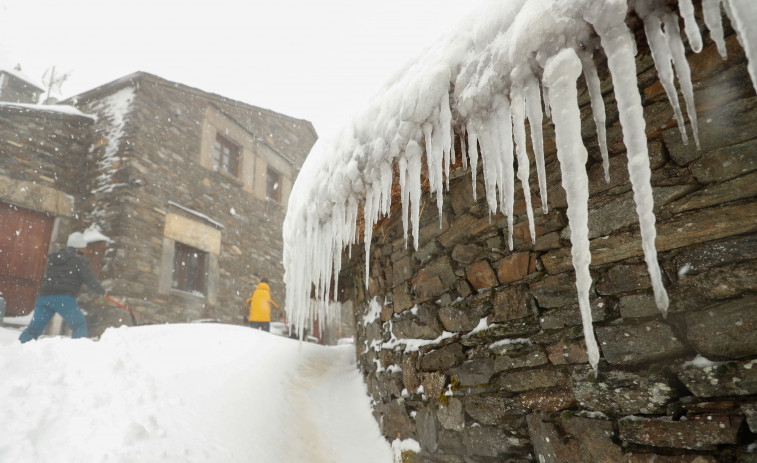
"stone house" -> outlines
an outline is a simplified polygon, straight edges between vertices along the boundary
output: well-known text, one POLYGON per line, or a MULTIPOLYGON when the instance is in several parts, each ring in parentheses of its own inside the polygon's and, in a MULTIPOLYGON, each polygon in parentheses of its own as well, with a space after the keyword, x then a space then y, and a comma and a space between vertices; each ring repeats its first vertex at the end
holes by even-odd
POLYGON ((9 316, 30 313, 47 252, 64 245, 70 231, 87 229, 93 238, 86 250, 113 299, 132 309, 136 317, 110 303, 100 307, 81 291, 91 333, 97 335, 107 327, 135 323, 185 322, 210 319, 230 323, 243 323, 243 304, 261 278, 270 279, 273 297, 283 303, 281 228, 292 184, 317 135, 311 123, 176 83, 139 71, 51 106, 0 103, 0 196, 2 239, 0 258, 0 289, 7 295, 9 316))
POLYGON ((14 69, 0 69, 0 101, 32 104, 38 102, 43 90, 38 84, 31 82, 29 78, 22 73, 14 69))
MULTIPOLYGON (((699 54, 687 49, 699 123, 699 145, 684 143, 654 63, 638 13, 631 10, 625 20, 636 37, 636 81, 641 94, 656 219, 657 256, 671 304, 666 318, 657 309, 642 248, 618 107, 604 52, 598 49, 596 58, 605 108, 610 180, 606 183, 592 104, 583 76, 577 79, 582 141, 588 152, 589 232, 591 252, 589 301, 601 356, 596 372, 589 365, 571 253, 571 236, 553 121, 545 117, 543 129, 549 212, 542 213, 537 176, 530 176, 531 201, 534 205, 535 239, 532 243, 523 192, 516 193, 512 229, 513 247, 509 250, 507 217, 502 213, 491 214, 484 170, 479 163, 477 177, 459 159, 466 150, 465 114, 452 104, 451 128, 458 159, 450 169, 441 212, 429 191, 433 173, 423 152, 417 251, 402 226, 407 214, 398 180, 404 166, 392 159, 391 212, 372 226, 368 217, 357 220, 358 236, 370 226, 369 242, 354 247, 370 251, 370 267, 363 252, 343 253, 337 298, 355 304, 356 352, 380 428, 388 442, 414 440, 420 451, 408 451, 403 461, 431 463, 538 462, 753 462, 757 428, 757 226, 757 76, 750 77, 747 58, 727 17, 723 14, 725 59, 706 34, 700 1, 693 11, 702 31, 703 47, 699 54)), ((357 118, 354 144, 368 154, 361 137, 368 140, 380 156, 393 145, 375 142, 357 118)), ((374 210, 383 199, 357 174, 374 210)), ((366 109, 368 116, 382 115, 386 108, 406 109, 391 103, 366 109)), ((425 85, 409 80, 419 92, 439 83, 425 85)), ((479 72, 488 63, 483 64, 456 71, 479 72)))

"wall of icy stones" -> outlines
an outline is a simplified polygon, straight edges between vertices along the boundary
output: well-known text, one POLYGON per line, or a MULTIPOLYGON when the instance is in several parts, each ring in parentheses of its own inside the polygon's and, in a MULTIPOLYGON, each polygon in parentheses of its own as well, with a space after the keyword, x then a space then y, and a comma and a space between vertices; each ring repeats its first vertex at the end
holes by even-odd
MULTIPOLYGON (((643 257, 619 122, 609 77, 603 79, 611 160, 611 182, 605 183, 587 94, 581 97, 584 139, 590 154, 590 229, 593 285, 591 298, 596 334, 602 355, 596 376, 588 365, 575 290, 564 194, 555 155, 553 127, 545 123, 550 210, 546 216, 537 210, 535 245, 530 239, 523 200, 516 200, 515 249, 507 249, 505 217, 488 215, 482 183, 471 184, 470 173, 457 166, 445 201, 441 229, 434 199, 426 195, 419 250, 406 249, 398 216, 379 223, 373 235, 369 284, 365 290, 363 254, 357 246, 340 277, 341 299, 356 301, 356 351, 383 435, 390 441, 410 438, 420 443, 420 453, 405 456, 416 462, 454 463, 518 461, 565 462, 757 462, 757 340, 757 97, 747 74, 743 53, 733 33, 728 36, 729 58, 722 61, 712 43, 705 42, 705 51, 690 56, 700 125, 701 149, 683 143, 648 52, 641 47, 637 59, 638 79, 645 107, 657 220, 657 248, 671 302, 670 315, 663 320, 655 306, 643 257), (478 203, 472 200, 472 188, 478 189, 478 203)), ((534 174, 530 191, 538 192, 534 174)))

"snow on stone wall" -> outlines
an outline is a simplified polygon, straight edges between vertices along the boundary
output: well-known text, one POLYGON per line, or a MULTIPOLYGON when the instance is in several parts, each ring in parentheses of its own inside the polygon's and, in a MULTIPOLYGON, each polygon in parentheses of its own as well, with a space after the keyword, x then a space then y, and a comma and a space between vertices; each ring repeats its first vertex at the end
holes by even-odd
MULTIPOLYGON (((373 225, 390 211, 394 167, 399 171, 404 231, 418 248, 422 163, 426 163, 430 194, 435 193, 441 221, 442 200, 451 165, 459 154, 475 180, 479 156, 482 163, 486 195, 490 215, 500 211, 507 216, 509 245, 512 250, 513 213, 516 175, 524 190, 532 240, 534 233, 526 143, 525 119, 529 122, 543 214, 548 211, 541 128, 544 114, 554 123, 571 230, 573 263, 590 363, 596 369, 598 357, 587 294, 591 285, 589 268, 587 151, 582 143, 575 81, 583 73, 591 98, 591 105, 608 181, 604 115, 595 55, 604 54, 615 91, 646 262, 658 308, 665 316, 668 304, 655 249, 656 235, 645 124, 636 78, 636 44, 625 21, 631 8, 642 20, 658 76, 679 122, 682 138, 688 140, 675 82, 677 76, 695 144, 699 145, 692 84, 678 17, 657 0, 521 0, 512 2, 493 2, 464 21, 459 29, 399 74, 334 140, 319 143, 310 154, 293 189, 284 228, 284 258, 288 318, 300 326, 315 317, 326 323, 335 316, 328 311, 327 299, 340 268, 343 249, 359 241, 356 235, 359 210, 363 208, 367 279, 373 225), (465 135, 463 154, 454 152, 453 131, 465 135), (310 303, 313 287, 320 303, 310 303)), ((751 0, 723 0, 723 4, 747 56, 753 85, 757 88, 757 4, 751 0)), ((679 6, 692 52, 701 51, 701 34, 696 25, 690 0, 682 0, 679 6)), ((721 0, 704 0, 705 19, 713 41, 723 43, 719 11, 721 0)))

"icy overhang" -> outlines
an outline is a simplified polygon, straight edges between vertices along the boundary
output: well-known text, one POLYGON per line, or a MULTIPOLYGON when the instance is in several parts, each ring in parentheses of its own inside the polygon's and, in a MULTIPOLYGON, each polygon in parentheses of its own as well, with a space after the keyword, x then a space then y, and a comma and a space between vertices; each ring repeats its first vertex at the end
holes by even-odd
MULTIPOLYGON (((503 212, 508 220, 509 245, 512 249, 513 209, 516 175, 523 189, 532 237, 534 232, 529 186, 529 155, 535 159, 542 213, 548 209, 541 128, 544 115, 552 118, 568 210, 576 283, 590 363, 596 368, 599 354, 593 332, 589 302, 588 180, 585 167, 587 153, 581 137, 575 80, 583 73, 589 93, 602 156, 607 167, 604 106, 594 54, 604 53, 615 93, 642 238, 642 245, 658 308, 666 316, 668 304, 654 245, 656 235, 645 124, 636 78, 636 44, 625 21, 631 9, 641 19, 659 77, 679 122, 682 138, 688 138, 674 77, 678 79, 694 141, 698 145, 697 124, 690 73, 678 20, 681 16, 692 51, 701 51, 702 37, 694 18, 692 0, 679 0, 678 13, 668 9, 668 2, 651 0, 518 0, 507 2, 496 1, 470 16, 447 40, 434 46, 387 85, 377 98, 333 140, 316 144, 293 188, 284 227, 284 259, 288 318, 300 326, 315 316, 325 323, 337 315, 329 313, 327 300, 340 269, 342 249, 355 243, 358 217, 362 205, 367 279, 373 224, 390 210, 394 168, 398 171, 404 231, 418 249, 422 163, 427 165, 429 193, 436 193, 439 215, 451 165, 456 159, 453 131, 462 138, 461 161, 475 179, 479 158, 482 163, 489 213, 503 212), (526 153, 526 118, 530 124, 533 153, 526 153), (320 302, 310 302, 313 287, 320 302)), ((753 84, 757 89, 757 3, 752 0, 722 0, 725 10, 745 51, 753 84)), ((701 1, 709 34, 724 54, 720 0, 701 1)))

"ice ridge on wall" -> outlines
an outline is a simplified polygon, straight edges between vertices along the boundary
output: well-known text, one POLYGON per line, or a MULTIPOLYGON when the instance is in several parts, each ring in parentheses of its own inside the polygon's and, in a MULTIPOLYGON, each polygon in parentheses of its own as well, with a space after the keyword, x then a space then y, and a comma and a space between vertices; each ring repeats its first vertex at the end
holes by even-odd
MULTIPOLYGON (((405 243, 418 248, 422 164, 428 168, 429 194, 435 195, 441 221, 443 194, 449 187, 449 168, 459 154, 464 168, 468 165, 475 185, 478 162, 482 163, 487 205, 491 214, 501 211, 507 217, 508 243, 511 250, 516 175, 524 191, 531 238, 535 239, 531 198, 525 120, 529 121, 542 213, 548 211, 542 130, 544 114, 555 124, 558 157, 568 201, 567 213, 571 230, 573 266, 590 363, 595 369, 599 358, 589 307, 589 269, 587 153, 581 137, 576 85, 580 73, 585 77, 607 182, 609 178, 604 105, 594 56, 599 50, 606 55, 620 119, 643 248, 657 306, 664 316, 669 307, 655 248, 656 233, 645 124, 636 78, 636 44, 625 21, 631 8, 641 18, 659 78, 667 94, 684 140, 688 139, 676 81, 683 97, 695 145, 699 146, 693 88, 678 17, 693 52, 702 50, 702 35, 694 19, 692 0, 680 0, 677 15, 660 0, 516 0, 509 2, 492 2, 463 22, 458 31, 434 47, 387 84, 378 97, 333 140, 316 144, 293 188, 284 227, 284 256, 287 316, 300 329, 314 318, 327 323, 337 315, 329 311, 328 294, 335 293, 343 250, 358 242, 357 223, 362 204, 367 285, 373 224, 390 212, 393 170, 397 169, 405 243), (454 152, 453 133, 459 134, 461 153, 454 152)), ((747 55, 749 72, 757 89, 757 3, 752 0, 703 0, 702 7, 710 36, 725 57, 720 10, 721 2, 747 55)))

